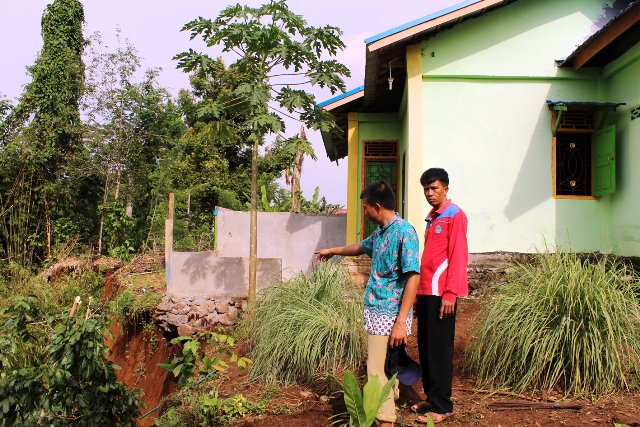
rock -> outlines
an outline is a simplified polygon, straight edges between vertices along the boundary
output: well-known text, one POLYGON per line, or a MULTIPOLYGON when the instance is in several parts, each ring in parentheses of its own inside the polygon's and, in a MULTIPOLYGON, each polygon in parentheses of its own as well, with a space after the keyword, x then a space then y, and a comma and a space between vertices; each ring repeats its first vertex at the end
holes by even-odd
POLYGON ((223 302, 225 303, 217 303, 216 306, 216 311, 220 314, 224 314, 228 312, 229 310, 229 303, 227 302, 223 302))
POLYGON ((320 395, 319 401, 321 404, 325 404, 329 401, 329 397, 325 395, 321 396, 320 395))
POLYGON ((229 318, 228 314, 224 313, 225 314, 220 314, 218 318, 218 322, 222 325, 227 326, 229 326, 233 324, 233 321, 229 318))
POLYGON ((219 315, 216 313, 210 313, 205 316, 205 319, 211 323, 214 324, 219 322, 219 315))
POLYGON ((179 310, 185 307, 187 305, 183 302, 179 302, 174 305, 174 309, 179 310))
POLYGON ((177 295, 173 295, 170 297, 170 301, 175 304, 179 303, 183 301, 183 299, 177 295))
POLYGON ((206 298, 201 296, 197 296, 192 299, 193 303, 193 305, 200 307, 202 307, 206 305, 206 298))
POLYGON ((186 315, 186 314, 190 313, 191 309, 189 306, 186 306, 180 309, 176 310, 178 314, 182 315, 186 315))
POLYGON ((313 394, 311 391, 300 391, 300 396, 306 399, 310 398, 313 394))
POLYGON ((235 321, 238 317, 238 309, 234 306, 229 306, 227 314, 230 320, 235 321))
POLYGON ((179 325, 177 329, 179 336, 190 336, 197 332, 197 330, 193 327, 189 325, 186 325, 182 324, 184 325, 179 325))
POLYGON ((168 315, 167 313, 166 319, 167 323, 173 325, 179 325, 187 323, 188 320, 187 315, 169 313, 168 315))
POLYGON ((162 302, 156 307, 156 311, 164 312, 168 312, 171 311, 171 305, 167 303, 162 302))
POLYGON ((241 305, 241 310, 244 312, 246 312, 248 308, 248 301, 246 300, 242 300, 241 305))
POLYGON ((202 307, 207 309, 206 310, 210 313, 214 313, 216 310, 216 303, 213 301, 207 301, 205 306, 202 307))

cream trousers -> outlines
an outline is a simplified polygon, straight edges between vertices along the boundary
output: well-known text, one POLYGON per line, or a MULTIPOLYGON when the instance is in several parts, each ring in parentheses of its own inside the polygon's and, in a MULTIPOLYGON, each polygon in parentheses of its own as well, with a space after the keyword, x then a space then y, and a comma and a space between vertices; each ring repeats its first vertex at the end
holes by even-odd
MULTIPOLYGON (((389 340, 389 336, 368 334, 368 347, 367 370, 367 375, 369 380, 377 374, 381 385, 384 386, 390 378, 386 374, 384 368, 389 340)), ((397 379, 388 398, 379 410, 376 418, 380 421, 389 422, 395 422, 396 418, 395 405, 395 399, 399 399, 399 383, 397 379)))

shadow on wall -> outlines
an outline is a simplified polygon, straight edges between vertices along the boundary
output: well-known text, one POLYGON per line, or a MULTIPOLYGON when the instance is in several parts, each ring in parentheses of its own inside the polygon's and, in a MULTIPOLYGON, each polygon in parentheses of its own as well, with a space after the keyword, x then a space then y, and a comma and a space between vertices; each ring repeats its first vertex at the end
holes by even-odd
POLYGON ((525 214, 552 197, 552 172, 551 168, 552 156, 551 114, 546 104, 541 104, 538 118, 523 161, 504 212, 510 222, 525 214), (540 161, 548 158, 548 162, 540 161))

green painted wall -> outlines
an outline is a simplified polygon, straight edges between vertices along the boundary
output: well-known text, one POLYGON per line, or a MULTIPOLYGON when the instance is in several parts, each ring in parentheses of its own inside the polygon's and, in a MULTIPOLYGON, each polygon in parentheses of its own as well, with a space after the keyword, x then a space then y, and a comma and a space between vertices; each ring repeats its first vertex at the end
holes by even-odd
MULTIPOLYGON (((552 152, 551 113, 545 103, 547 99, 573 101, 598 101, 601 94, 598 83, 601 70, 587 70, 578 73, 556 67, 555 61, 568 55, 594 31, 593 23, 602 11, 603 0, 519 0, 495 11, 465 22, 422 43, 423 53, 423 167, 443 167, 450 172, 450 198, 466 212, 469 218, 469 244, 471 252, 504 251, 533 251, 546 245, 567 244, 580 251, 597 251, 603 247, 601 200, 552 199, 552 152)), ((423 202, 423 217, 428 213, 429 206, 423 202)), ((409 183, 419 177, 408 177, 409 183)))
POLYGON ((609 197, 610 217, 608 227, 610 231, 611 246, 602 250, 610 250, 617 254, 640 257, 640 119, 631 120, 631 109, 640 104, 640 43, 603 70, 607 74, 612 70, 616 70, 610 77, 608 87, 608 99, 617 102, 624 102, 628 104, 618 109, 617 113, 609 115, 609 124, 616 124, 616 144, 617 192, 609 197))

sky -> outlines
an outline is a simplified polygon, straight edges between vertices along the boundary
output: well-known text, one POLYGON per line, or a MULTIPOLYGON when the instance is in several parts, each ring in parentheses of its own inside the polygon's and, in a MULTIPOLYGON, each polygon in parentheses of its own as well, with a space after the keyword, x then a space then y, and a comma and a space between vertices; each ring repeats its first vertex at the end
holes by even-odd
MULTIPOLYGON (((188 75, 175 68, 176 64, 171 57, 190 48, 216 56, 220 53, 216 48, 207 48, 200 40, 189 41, 189 33, 179 31, 184 24, 200 16, 213 19, 232 2, 227 0, 85 0, 85 38, 96 32, 101 32, 104 46, 115 47, 115 28, 120 27, 122 38, 128 39, 137 49, 143 59, 143 68, 161 67, 159 83, 176 97, 180 88, 189 88, 188 75)), ((365 49, 364 39, 460 2, 460 0, 359 0, 288 0, 291 11, 304 17, 311 26, 331 25, 341 28, 346 49, 338 54, 337 59, 351 69, 351 77, 345 80, 348 90, 362 85, 364 77, 365 49)), ((24 68, 33 63, 42 44, 40 33, 40 19, 46 6, 52 0, 0 0, 0 93, 13 101, 21 94, 24 85, 31 81, 24 68)), ((312 197, 315 188, 320 186, 320 193, 330 203, 346 205, 346 158, 337 164, 328 160, 319 132, 307 131, 307 137, 312 143, 318 160, 305 159, 301 182, 303 194, 308 198, 312 197)), ((334 96, 329 91, 309 86, 304 89, 316 95, 318 103, 334 96)), ((286 133, 288 137, 299 132, 299 124, 288 120, 286 133)), ((240 3, 255 7, 267 0, 240 0, 240 3)))

